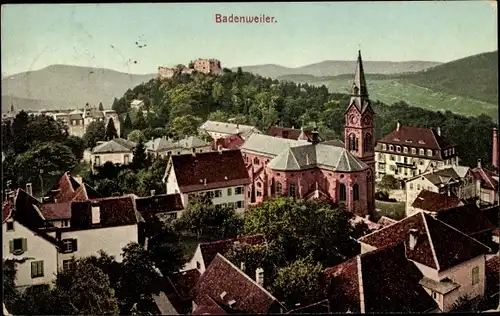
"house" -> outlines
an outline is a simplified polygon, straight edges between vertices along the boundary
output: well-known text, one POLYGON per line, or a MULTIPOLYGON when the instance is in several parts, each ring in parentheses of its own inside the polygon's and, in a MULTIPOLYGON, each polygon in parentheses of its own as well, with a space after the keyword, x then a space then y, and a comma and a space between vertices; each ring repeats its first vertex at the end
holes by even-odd
POLYGON ((175 219, 179 217, 184 207, 182 203, 181 195, 179 193, 173 194, 165 194, 155 195, 153 189, 151 196, 143 197, 135 197, 135 202, 137 210, 146 221, 154 216, 161 220, 166 220, 175 219))
MULTIPOLYGON (((312 136, 313 136, 311 131, 304 131, 303 128, 299 129, 292 128, 276 127, 271 127, 267 130, 266 135, 283 138, 297 140, 303 140, 312 141, 312 136)), ((317 136, 319 141, 323 141, 322 137, 317 136)))
POLYGON ((153 139, 145 144, 147 152, 153 156, 167 157, 171 155, 175 155, 197 153, 207 152, 211 151, 212 147, 210 143, 206 142, 195 136, 186 137, 176 142, 175 142, 165 137, 153 139))
POLYGON ((186 270, 197 269, 202 275, 218 253, 224 255, 230 250, 238 243, 252 245, 260 245, 265 243, 265 239, 263 235, 254 235, 252 236, 245 236, 237 238, 231 239, 222 240, 210 242, 203 242, 199 244, 193 256, 189 262, 183 267, 182 271, 188 271, 186 270))
POLYGON ((53 118, 57 121, 61 121, 68 127, 68 131, 70 135, 81 137, 85 134, 86 128, 84 121, 84 112, 76 109, 68 113, 64 112, 60 112, 52 114, 53 118))
MULTIPOLYGON (((111 118, 113 122, 119 138, 120 135, 121 125, 118 114, 113 110, 108 110, 100 111, 96 106, 92 106, 87 103, 82 114, 78 111, 69 114, 70 118, 67 119, 71 122, 71 127, 73 124, 73 120, 72 115, 74 114, 75 123, 77 123, 79 118, 83 119, 83 132, 82 137, 86 131, 91 122, 102 121, 106 127, 111 118)), ((74 124, 76 126, 79 124, 74 124)))
POLYGON ((228 313, 233 312, 240 313, 260 314, 283 313, 286 311, 285 307, 270 293, 259 284, 239 269, 228 260, 220 254, 217 254, 205 271, 201 276, 192 291, 193 302, 193 314, 201 314, 215 310, 218 314, 222 312, 228 313))
POLYGON ((401 244, 362 254, 348 260, 336 266, 325 269, 323 274, 327 296, 333 313, 423 313, 433 311, 437 308, 436 302, 430 297, 419 283, 423 275, 412 261, 405 259, 405 247, 401 244))
POLYGON ((130 104, 131 108, 135 109, 139 109, 143 107, 144 105, 144 101, 136 99, 132 100, 130 104))
POLYGON ((120 138, 116 138, 109 141, 100 143, 92 149, 91 156, 92 167, 99 167, 103 165, 107 162, 110 162, 114 164, 121 164, 126 165, 132 162, 133 156, 133 150, 137 143, 124 139, 120 138))
POLYGON ((170 156, 163 180, 166 185, 166 190, 167 194, 171 194, 180 193, 184 207, 187 208, 190 202, 196 195, 203 194, 207 194, 215 205, 227 206, 235 209, 238 213, 242 214, 247 207, 248 186, 250 183, 249 177, 240 150, 229 150, 227 151, 220 151, 170 156))
POLYGON ((375 188, 374 177, 374 138, 373 119, 375 114, 370 104, 362 63, 361 55, 359 52, 351 99, 345 113, 344 139, 345 147, 321 143, 317 131, 312 131, 312 141, 282 138, 253 133, 245 142, 241 148, 251 181, 250 200, 251 206, 260 203, 267 198, 278 196, 288 196, 303 199, 327 198, 331 201, 342 205, 348 210, 362 217, 372 214, 374 209, 374 193, 375 188))
POLYGON ((459 164, 458 153, 456 149, 456 145, 441 135, 441 131, 439 127, 435 129, 407 126, 401 126, 399 121, 395 130, 378 141, 376 147, 376 175, 377 179, 381 179, 385 175, 392 175, 398 179, 403 180, 411 178, 434 169, 451 166, 459 164))
POLYGON ((237 135, 229 135, 212 140, 212 150, 227 150, 238 149, 242 146, 245 141, 241 136, 237 135))
POLYGON ((472 169, 473 174, 475 179, 476 179, 475 186, 477 192, 478 202, 482 205, 493 205, 498 204, 499 198, 498 191, 499 193, 499 179, 498 175, 491 171, 484 169, 481 164, 481 160, 478 160, 478 164, 476 168, 472 169))
POLYGON ((208 120, 199 127, 199 131, 208 133, 214 140, 216 140, 222 137, 231 136, 240 136, 244 139, 247 139, 251 134, 256 133, 262 134, 256 127, 247 125, 221 122, 213 121, 208 120))
POLYGON ((408 215, 412 214, 412 205, 415 200, 422 190, 427 189, 425 190, 448 195, 454 195, 462 200, 473 200, 477 197, 476 184, 473 172, 469 167, 459 166, 453 166, 449 167, 430 171, 415 177, 410 178, 405 181, 405 187, 406 203, 405 208, 408 215))
POLYGON ((432 215, 437 213, 439 211, 460 206, 464 204, 460 199, 453 194, 443 194, 430 191, 424 189, 420 191, 420 192, 416 199, 415 199, 406 213, 407 217, 412 215, 418 212, 423 211, 428 213, 432 215))
MULTIPOLYGON (((91 199, 101 198, 102 196, 94 189, 87 184, 79 181, 73 177, 72 178, 70 171, 66 171, 61 177, 51 190, 45 194, 42 202, 47 203, 61 203, 75 201, 85 201, 91 199)), ((26 191, 31 195, 31 185, 28 185, 26 191)))
POLYGON ((498 255, 493 257, 486 261, 486 289, 485 298, 495 298, 496 296, 498 302, 498 298, 500 291, 500 258, 498 255))
POLYGON ((423 275, 419 282, 426 291, 436 302, 441 311, 446 312, 450 310, 455 302, 462 296, 467 295, 471 297, 483 296, 485 292, 485 267, 486 255, 492 250, 485 245, 461 232, 455 228, 423 212, 419 212, 396 223, 364 236, 359 239, 362 254, 381 249, 402 245, 404 245, 405 257, 414 264, 423 275))

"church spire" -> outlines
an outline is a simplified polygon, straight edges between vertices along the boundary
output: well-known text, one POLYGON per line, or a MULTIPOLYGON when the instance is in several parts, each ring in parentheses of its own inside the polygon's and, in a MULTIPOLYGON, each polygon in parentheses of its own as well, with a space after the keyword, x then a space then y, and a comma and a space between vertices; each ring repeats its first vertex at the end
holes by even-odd
POLYGON ((355 73, 355 78, 354 78, 352 95, 354 96, 361 97, 368 97, 368 92, 366 84, 365 76, 363 68, 362 59, 360 50, 358 50, 358 55, 355 73))

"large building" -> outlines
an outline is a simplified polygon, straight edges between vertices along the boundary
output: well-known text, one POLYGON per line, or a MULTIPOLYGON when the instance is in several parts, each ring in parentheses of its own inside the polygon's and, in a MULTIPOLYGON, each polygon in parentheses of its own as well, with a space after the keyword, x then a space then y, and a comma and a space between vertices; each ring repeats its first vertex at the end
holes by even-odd
POLYGON ((114 164, 118 164, 127 165, 132 162, 133 158, 133 151, 137 143, 124 139, 120 138, 116 138, 106 142, 100 142, 92 149, 90 157, 92 167, 99 167, 103 165, 107 162, 110 162, 114 164))
POLYGON ((361 56, 359 53, 351 100, 345 114, 345 147, 338 147, 344 143, 333 144, 319 142, 317 132, 312 132, 311 139, 297 140, 253 133, 241 147, 252 184, 249 192, 250 204, 257 204, 270 197, 281 196, 288 196, 305 199, 324 198, 343 205, 349 210, 363 217, 372 213, 374 206, 374 135, 373 124, 374 112, 370 104, 363 69, 361 56))
POLYGON ((376 176, 379 181, 384 175, 391 175, 400 180, 408 179, 431 170, 459 164, 458 154, 455 145, 450 141, 441 135, 440 128, 434 129, 418 127, 401 126, 399 121, 395 130, 378 141, 375 149, 376 153, 376 176))
POLYGON ((199 129, 200 132, 204 132, 208 134, 216 141, 221 138, 232 136, 239 136, 243 138, 243 139, 247 139, 251 134, 256 133, 263 134, 254 126, 222 122, 212 121, 208 120, 200 126, 199 129))
POLYGON ((176 155, 198 153, 208 152, 212 150, 212 144, 204 141, 196 136, 190 136, 185 138, 178 141, 173 141, 164 136, 164 137, 153 139, 145 144, 147 153, 153 156, 158 157, 167 157, 171 155, 176 155))

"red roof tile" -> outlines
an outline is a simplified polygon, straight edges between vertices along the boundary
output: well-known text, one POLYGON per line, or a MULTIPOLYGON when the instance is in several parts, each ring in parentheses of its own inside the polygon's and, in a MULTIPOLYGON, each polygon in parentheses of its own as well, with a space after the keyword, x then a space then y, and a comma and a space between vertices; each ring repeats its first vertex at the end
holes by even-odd
POLYGON ((476 179, 481 181, 481 187, 487 189, 494 190, 498 190, 499 186, 498 181, 492 177, 496 177, 495 173, 485 169, 476 167, 476 168, 472 169, 473 174, 476 179))
POLYGON ((205 295, 214 300, 219 305, 230 306, 232 310, 241 313, 252 313, 256 314, 269 313, 279 313, 286 309, 266 290, 260 286, 221 255, 217 255, 200 278, 197 284, 193 290, 193 296, 196 304, 202 305, 205 295), (228 304, 233 300, 233 304, 228 304), (224 291, 227 294, 223 295, 224 291))
POLYGON ((183 300, 187 300, 192 299, 190 292, 194 287, 198 281, 200 277, 200 272, 196 269, 192 269, 186 271, 180 272, 168 277, 167 278, 174 288, 179 297, 183 300))
POLYGON ((46 220, 71 219, 71 202, 63 202, 61 203, 47 203, 43 204, 40 206, 40 210, 46 220))
POLYGON ((138 212, 142 215, 148 217, 160 213, 166 212, 179 211, 183 209, 182 200, 180 194, 160 194, 162 195, 157 195, 145 197, 139 197, 135 199, 136 207, 138 212))
POLYGON ((412 203, 412 207, 420 209, 425 211, 432 212, 437 212, 442 210, 459 206, 461 200, 454 195, 441 194, 423 189, 412 203))
POLYGON ((359 241, 377 248, 382 248, 391 247, 401 243, 406 243, 410 229, 416 230, 418 235, 416 244, 414 250, 407 249, 407 257, 410 259, 435 269, 442 271, 480 255, 489 253, 490 249, 481 243, 450 226, 428 215, 423 212, 419 212, 412 216, 406 218, 393 225, 384 228, 360 238, 359 241))
POLYGON ((265 241, 264 235, 255 235, 251 236, 245 236, 233 239, 222 240, 211 242, 204 242, 199 244, 203 260, 206 268, 211 263, 218 253, 225 255, 233 246, 237 242, 243 243, 251 245, 258 245, 264 243, 265 241))
POLYGON ((8 200, 5 200, 2 207, 3 219, 2 223, 4 223, 11 217, 14 206, 13 201, 10 199, 6 199, 8 200))
MULTIPOLYGON (((288 128, 280 127, 271 127, 267 130, 266 134, 270 136, 298 140, 300 135, 301 135, 302 131, 301 129, 288 128)), ((308 140, 312 140, 312 133, 309 131, 304 131, 304 133, 308 140)))
POLYGON ((376 222, 383 227, 385 227, 393 224, 397 222, 397 221, 387 217, 383 216, 376 222))
POLYGON ((244 143, 244 139, 241 137, 237 135, 227 135, 229 136, 219 138, 216 140, 212 142, 212 149, 214 150, 218 150, 220 145, 223 149, 234 150, 232 149, 237 149, 244 143))
POLYGON ((355 313, 359 313, 360 311, 359 278, 358 277, 357 256, 335 266, 325 269, 324 274, 327 292, 327 297, 331 303, 331 312, 345 312, 349 311, 355 313))
POLYGON ((498 294, 500 290, 500 256, 495 256, 490 259, 486 261, 485 273, 486 275, 486 294, 488 298, 495 294, 498 294))
POLYGON ((56 184, 46 195, 52 202, 56 203, 60 203, 74 201, 85 201, 91 198, 97 198, 101 197, 95 190, 86 184, 80 184, 77 180, 73 178, 69 172, 65 172, 61 177, 56 184))
POLYGON ((240 150, 225 150, 218 152, 211 152, 201 153, 194 155, 190 154, 171 156, 171 161, 181 193, 232 186, 245 185, 251 183, 240 150))
POLYGON ((228 314, 219 304, 209 297, 207 295, 203 300, 203 301, 202 305, 198 305, 192 313, 192 315, 226 315, 228 314))
POLYGON ((490 222, 483 212, 478 208, 476 204, 470 204, 462 206, 441 211, 437 214, 436 218, 449 225, 470 236, 475 234, 494 229, 494 226, 490 222))

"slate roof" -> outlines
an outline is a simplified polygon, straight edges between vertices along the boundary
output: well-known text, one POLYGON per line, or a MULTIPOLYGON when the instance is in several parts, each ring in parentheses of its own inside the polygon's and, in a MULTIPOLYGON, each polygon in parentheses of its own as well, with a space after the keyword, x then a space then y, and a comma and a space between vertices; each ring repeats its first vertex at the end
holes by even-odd
POLYGON ((324 273, 327 285, 328 298, 332 307, 332 312, 361 312, 360 301, 364 300, 366 314, 381 312, 387 313, 396 312, 425 312, 436 308, 436 303, 419 284, 423 276, 416 266, 410 261, 405 258, 405 250, 402 244, 359 255, 334 267, 326 269, 324 273), (362 292, 360 284, 360 278, 362 282, 362 292))
POLYGON ((481 181, 481 187, 486 189, 493 190, 498 190, 499 187, 498 182, 498 176, 497 176, 492 172, 488 170, 481 168, 477 167, 472 170, 472 172, 475 178, 481 181))
POLYGON ((150 151, 158 152, 177 148, 180 147, 176 143, 166 138, 162 137, 161 138, 157 138, 146 143, 145 144, 146 149, 150 151))
MULTIPOLYGON (((192 154, 176 155, 170 157, 170 162, 173 169, 181 192, 183 193, 232 186, 245 185, 250 183, 250 179, 240 150, 227 150, 219 152, 217 151, 192 154)), ((166 176, 168 176, 169 169, 167 167, 166 176)))
POLYGON ((270 136, 296 140, 300 140, 298 139, 302 138, 305 140, 312 140, 312 133, 309 131, 305 131, 301 129, 290 128, 282 127, 271 127, 267 130, 266 134, 270 136))
POLYGON ((459 166, 453 166, 448 168, 440 169, 425 173, 426 174, 419 175, 411 179, 415 179, 423 176, 436 186, 439 186, 446 183, 459 180, 465 177, 467 173, 470 169, 469 167, 459 166))
POLYGON ((231 309, 237 312, 258 314, 267 313, 277 313, 285 309, 274 296, 240 270, 220 254, 217 255, 200 278, 193 290, 193 294, 194 300, 197 305, 203 305, 206 296, 214 300, 219 305, 230 306, 229 302, 234 301, 234 304, 231 305, 231 309), (225 292, 226 294, 221 296, 225 292))
POLYGON ((415 261, 437 270, 442 271, 483 254, 489 254, 490 248, 443 222, 432 217, 424 212, 419 212, 398 222, 367 235, 359 238, 360 242, 376 248, 384 248, 394 246, 403 243, 407 244, 407 240, 410 229, 416 230, 418 235, 417 242, 413 251, 407 246, 407 258, 415 261))
POLYGON ((199 244, 200 249, 205 267, 209 265, 218 253, 224 255, 230 250, 231 250, 235 243, 238 242, 251 245, 259 245, 264 243, 265 241, 264 235, 254 235, 252 236, 244 236, 237 238, 222 240, 211 242, 204 242, 199 244))
POLYGON ((405 146, 410 147, 437 150, 451 148, 454 144, 443 136, 440 136, 436 130, 429 128, 406 126, 401 126, 399 130, 395 130, 385 136, 376 143, 381 143, 405 146))
POLYGON ((102 144, 98 145, 92 149, 92 154, 118 153, 128 153, 132 152, 132 151, 136 145, 136 143, 124 139, 118 138, 116 138, 102 144))
POLYGON ((449 196, 446 194, 442 194, 430 191, 424 189, 420 191, 418 195, 415 199, 411 206, 425 211, 434 213, 443 210, 459 206, 462 203, 460 199, 453 194, 449 196))
POLYGON ((327 145, 331 146, 340 147, 344 148, 345 146, 344 142, 341 140, 337 139, 333 139, 333 140, 324 141, 323 140, 322 145, 327 145))
POLYGON ((469 204, 441 211, 437 214, 436 218, 441 221, 449 225, 470 236, 490 230, 492 230, 495 228, 482 211, 478 208, 476 204, 469 204))
POLYGON ((182 200, 180 194, 176 193, 177 194, 165 194, 143 197, 139 197, 135 198, 136 207, 138 212, 149 212, 154 214, 159 213, 183 210, 182 200))
POLYGON ((301 170, 318 167, 328 169, 333 171, 346 172, 360 171, 369 168, 366 164, 351 154, 344 148, 329 145, 306 143, 301 141, 272 137, 267 135, 253 134, 244 144, 241 148, 244 152, 263 154, 274 158, 266 165, 273 170, 284 170, 288 171, 297 170, 301 170))
POLYGON ((261 133, 256 127, 248 125, 229 123, 213 121, 208 120, 200 126, 199 129, 205 131, 221 133, 223 134, 238 135, 244 134, 251 131, 261 133))

